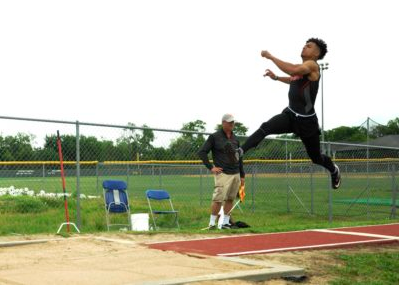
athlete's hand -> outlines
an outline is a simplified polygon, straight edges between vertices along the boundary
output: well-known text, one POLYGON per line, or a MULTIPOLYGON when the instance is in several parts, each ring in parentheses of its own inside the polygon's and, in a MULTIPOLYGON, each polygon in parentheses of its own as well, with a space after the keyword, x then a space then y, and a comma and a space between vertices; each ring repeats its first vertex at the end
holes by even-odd
POLYGON ((216 166, 212 168, 211 171, 211 172, 215 174, 219 174, 222 173, 223 169, 220 167, 216 167, 216 166))
POLYGON ((272 55, 267 50, 263 50, 262 52, 261 50, 261 56, 267 58, 267 59, 271 59, 272 57, 272 55))
POLYGON ((268 76, 272 79, 276 78, 276 76, 270 69, 266 69, 265 72, 264 76, 263 74, 264 77, 268 76))

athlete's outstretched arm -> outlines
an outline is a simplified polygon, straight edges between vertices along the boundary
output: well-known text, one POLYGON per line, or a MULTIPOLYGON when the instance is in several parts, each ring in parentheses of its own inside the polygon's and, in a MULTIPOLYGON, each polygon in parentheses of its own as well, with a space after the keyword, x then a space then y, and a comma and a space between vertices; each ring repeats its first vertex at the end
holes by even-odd
POLYGON ((267 76, 276 81, 278 81, 289 84, 291 80, 291 77, 283 77, 277 76, 274 72, 269 69, 266 69, 265 74, 262 76, 266 77, 267 76))
POLYGON ((317 64, 316 62, 310 60, 306 61, 301 64, 294 64, 286 62, 283 61, 270 54, 268 51, 265 50, 261 52, 261 56, 271 60, 280 70, 291 76, 309 74, 316 71, 318 69, 317 64))

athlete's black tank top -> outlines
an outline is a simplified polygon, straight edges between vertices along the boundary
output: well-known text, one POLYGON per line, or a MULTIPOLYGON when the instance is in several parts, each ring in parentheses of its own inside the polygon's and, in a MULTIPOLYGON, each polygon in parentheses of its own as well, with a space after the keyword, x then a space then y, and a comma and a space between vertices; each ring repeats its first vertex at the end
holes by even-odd
POLYGON ((309 75, 305 75, 301 76, 293 76, 290 84, 289 95, 289 108, 296 113, 302 115, 307 116, 315 114, 314 106, 318 90, 320 77, 317 81, 311 81, 306 77, 309 75))

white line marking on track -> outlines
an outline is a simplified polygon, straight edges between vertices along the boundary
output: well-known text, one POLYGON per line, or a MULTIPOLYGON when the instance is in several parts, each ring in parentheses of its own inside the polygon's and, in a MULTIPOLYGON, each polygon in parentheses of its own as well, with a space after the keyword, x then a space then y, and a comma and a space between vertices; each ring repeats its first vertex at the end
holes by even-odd
POLYGON ((338 234, 351 235, 368 237, 372 237, 377 238, 394 240, 395 239, 399 240, 399 236, 392 236, 375 234, 359 232, 340 231, 338 230, 320 229, 316 230, 314 230, 312 231, 320 232, 338 234))
POLYGON ((348 226, 336 228, 334 229, 350 228, 355 228, 370 227, 388 226, 393 225, 399 225, 399 223, 389 223, 387 224, 383 224, 367 225, 354 226, 352 227, 348 226))
POLYGON ((324 248, 341 246, 346 245, 352 245, 359 244, 372 243, 381 242, 392 241, 396 239, 378 239, 376 240, 363 241, 349 242, 337 243, 327 244, 308 246, 291 247, 283 248, 279 248, 266 250, 262 250, 250 251, 242 252, 228 253, 218 254, 218 256, 234 256, 250 254, 256 254, 267 253, 285 251, 291 251, 307 249, 324 248))
MULTIPOLYGON (((192 241, 207 240, 217 239, 234 238, 249 237, 267 235, 291 234, 304 232, 313 231, 312 229, 310 230, 303 230, 293 231, 277 232, 257 233, 252 233, 232 235, 208 237, 203 237, 188 239, 182 239, 167 241, 163 241, 155 242, 145 243, 146 245, 159 244, 165 243, 180 242, 192 241)), ((212 233, 223 233, 221 229, 217 231, 213 231, 212 233)))

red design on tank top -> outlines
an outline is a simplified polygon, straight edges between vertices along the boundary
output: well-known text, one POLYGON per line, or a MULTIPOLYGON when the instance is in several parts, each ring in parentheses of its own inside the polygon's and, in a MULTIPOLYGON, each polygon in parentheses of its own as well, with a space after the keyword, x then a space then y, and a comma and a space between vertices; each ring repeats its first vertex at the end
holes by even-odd
POLYGON ((290 79, 290 81, 294 81, 302 79, 304 77, 301 75, 294 75, 296 76, 291 76, 290 79))

